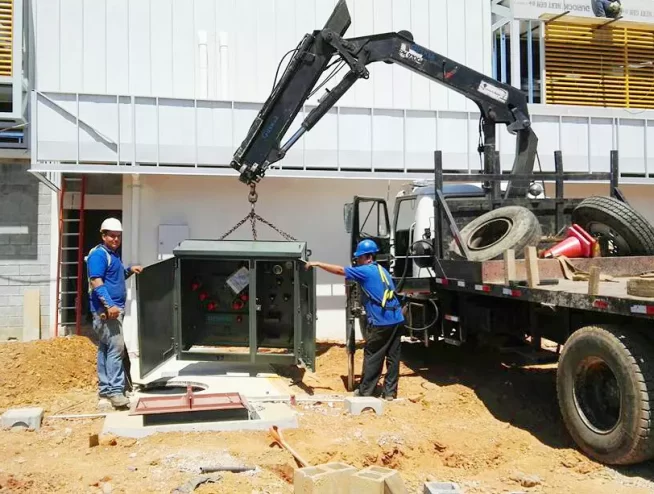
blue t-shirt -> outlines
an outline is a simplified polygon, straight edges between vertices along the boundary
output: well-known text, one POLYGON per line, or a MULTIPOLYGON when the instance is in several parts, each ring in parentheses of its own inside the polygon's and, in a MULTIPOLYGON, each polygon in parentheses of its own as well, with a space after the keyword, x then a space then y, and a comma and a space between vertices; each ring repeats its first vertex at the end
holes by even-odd
MULTIPOLYGON (((403 315, 401 306, 396 296, 387 302, 385 308, 381 308, 381 302, 384 294, 385 286, 382 280, 376 263, 370 263, 370 264, 358 266, 348 266, 344 269, 346 279, 358 282, 364 291, 362 298, 367 315, 368 323, 373 326, 384 326, 401 324, 405 320, 403 315)), ((391 277, 387 270, 382 267, 382 269, 386 275, 390 289, 395 290, 395 286, 391 277)))
MULTIPOLYGON (((130 272, 126 269, 117 253, 113 251, 104 245, 100 245, 90 253, 87 259, 88 278, 100 278, 105 286, 111 300, 115 306, 124 309, 126 300, 126 285, 125 281, 130 272), (110 264, 107 254, 108 253, 111 259, 110 264)), ((105 312, 105 305, 101 301, 97 291, 90 288, 91 292, 90 299, 91 310, 95 313, 105 312)))

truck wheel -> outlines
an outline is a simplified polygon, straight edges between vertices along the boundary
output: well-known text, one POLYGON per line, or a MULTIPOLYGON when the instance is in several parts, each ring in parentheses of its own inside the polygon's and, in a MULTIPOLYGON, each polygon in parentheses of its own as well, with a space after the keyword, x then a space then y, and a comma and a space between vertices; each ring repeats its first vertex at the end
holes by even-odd
POLYGON ((651 409, 654 404, 654 349, 649 341, 640 334, 613 326, 587 326, 573 333, 564 346, 557 369, 557 392, 559 405, 566 428, 578 446, 589 456, 605 464, 624 465, 638 463, 654 457, 654 440, 651 409))
MULTIPOLYGON (((461 237, 469 252, 471 261, 483 261, 501 258, 507 249, 514 249, 517 257, 521 257, 526 246, 538 246, 542 235, 541 227, 537 218, 529 209, 519 206, 507 206, 493 210, 478 217, 461 229, 461 237)), ((456 243, 453 239, 450 245, 450 250, 456 255, 464 257, 456 243)))
POLYGON ((572 214, 572 222, 578 224, 599 241, 602 257, 619 256, 643 256, 654 255, 654 227, 638 212, 626 204, 612 197, 594 196, 582 201, 575 209, 572 214))

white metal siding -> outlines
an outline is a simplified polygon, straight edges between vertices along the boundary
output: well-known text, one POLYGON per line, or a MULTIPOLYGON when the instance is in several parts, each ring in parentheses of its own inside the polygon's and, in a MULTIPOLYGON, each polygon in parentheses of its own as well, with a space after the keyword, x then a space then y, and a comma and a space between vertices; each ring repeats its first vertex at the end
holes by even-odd
MULTIPOLYGON (((223 173, 233 154, 244 138, 261 104, 202 100, 76 95, 48 93, 35 98, 33 120, 38 138, 31 153, 39 161, 57 161, 79 163, 143 163, 155 165, 141 169, 139 173, 163 173, 156 166, 180 166, 208 174, 223 173)), ((333 109, 303 138, 299 141, 280 164, 282 168, 294 167, 303 170, 354 170, 364 173, 392 172, 401 175, 407 172, 432 174, 433 170, 433 150, 442 150, 445 168, 454 170, 479 169, 478 142, 478 112, 358 108, 341 106, 333 109)), ((645 176, 654 172, 652 111, 640 112, 545 105, 531 105, 532 124, 539 139, 539 157, 544 170, 554 170, 553 152, 562 150, 565 171, 608 171, 610 151, 616 148, 620 153, 620 170, 624 174, 645 176)), ((502 124, 498 129, 498 143, 503 169, 510 169, 514 158, 515 139, 502 124)))
MULTIPOLYGON (((295 47, 304 34, 323 27, 335 4, 334 0, 32 0, 36 20, 37 90, 69 93, 116 94, 197 99, 219 99, 260 102, 266 99, 271 89, 277 65, 284 54, 295 47), (221 57, 225 57, 223 68, 227 69, 228 88, 221 87, 221 57), (221 56, 220 44, 221 33, 227 45, 221 56)), ((353 23, 345 36, 351 37, 391 31, 410 30, 416 42, 482 72, 490 73, 490 38, 485 27, 490 25, 490 9, 484 0, 348 0, 353 23)), ((380 63, 371 65, 371 79, 360 82, 340 101, 343 106, 445 110, 473 109, 462 96, 448 91, 405 69, 380 63)))

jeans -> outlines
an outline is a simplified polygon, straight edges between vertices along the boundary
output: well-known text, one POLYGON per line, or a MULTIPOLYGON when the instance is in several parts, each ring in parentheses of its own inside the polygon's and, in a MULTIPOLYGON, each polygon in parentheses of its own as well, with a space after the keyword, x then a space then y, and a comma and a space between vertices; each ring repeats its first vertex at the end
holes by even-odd
POLYGON ((372 396, 382 372, 384 362, 386 362, 387 370, 384 380, 383 392, 385 396, 397 397, 401 354, 401 339, 403 326, 400 324, 388 326, 373 326, 368 329, 369 337, 365 344, 363 368, 359 391, 361 396, 372 396))
POLYGON ((93 314, 93 328, 99 340, 97 355, 97 369, 99 384, 99 395, 105 397, 124 394, 126 382, 125 371, 123 365, 123 354, 125 350, 125 345, 122 331, 123 313, 116 319, 109 319, 101 320, 98 314, 93 314))

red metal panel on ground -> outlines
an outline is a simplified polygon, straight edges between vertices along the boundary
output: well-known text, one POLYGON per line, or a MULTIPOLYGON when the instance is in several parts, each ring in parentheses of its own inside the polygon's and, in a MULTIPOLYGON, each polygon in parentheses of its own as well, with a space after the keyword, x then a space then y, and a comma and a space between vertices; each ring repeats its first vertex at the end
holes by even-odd
POLYGON ((226 410, 247 409, 238 393, 195 394, 189 389, 185 395, 171 395, 139 398, 136 406, 130 415, 146 415, 183 412, 218 410, 226 410))

